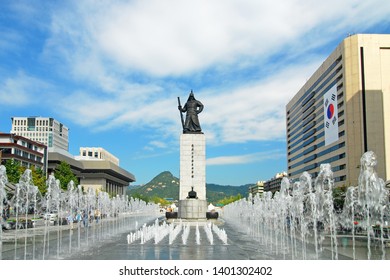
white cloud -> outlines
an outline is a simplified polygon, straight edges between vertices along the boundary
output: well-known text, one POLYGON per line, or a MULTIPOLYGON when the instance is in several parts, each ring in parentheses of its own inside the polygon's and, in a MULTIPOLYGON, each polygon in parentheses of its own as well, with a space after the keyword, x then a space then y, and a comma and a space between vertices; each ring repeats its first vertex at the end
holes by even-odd
MULTIPOLYGON (((158 94, 162 89, 155 85, 142 85, 115 78, 102 76, 110 80, 113 90, 108 92, 103 90, 99 87, 87 86, 85 90, 80 90, 67 95, 64 94, 59 105, 62 107, 61 114, 77 123, 86 126, 99 124, 101 129, 108 129, 133 122, 136 126, 138 121, 141 125, 153 112, 145 113, 144 116, 137 114, 147 110, 148 102, 154 102, 155 98, 159 98, 158 94), (133 118, 126 116, 134 116, 133 118)), ((164 115, 159 115, 160 118, 164 118, 164 115)))
POLYGON ((118 100, 127 108, 123 110, 114 118, 102 128, 105 129, 126 125, 130 125, 135 128, 149 127, 158 129, 159 131, 168 130, 170 126, 174 123, 178 116, 178 111, 176 111, 175 98, 167 98, 161 97, 159 98, 144 100, 140 102, 131 98, 127 102, 124 100, 118 100))
POLYGON ((44 100, 44 96, 47 96, 49 91, 52 87, 51 85, 44 81, 38 78, 30 76, 21 71, 11 76, 8 72, 9 77, 0 78, 0 100, 3 105, 19 106, 23 106, 33 104, 37 104, 44 100))
POLYGON ((207 133, 212 132, 210 140, 210 144, 218 144, 230 142, 244 142, 252 140, 259 140, 284 139, 285 131, 285 107, 287 103, 300 88, 304 83, 304 77, 309 77, 315 70, 321 59, 316 59, 310 63, 292 66, 281 71, 277 74, 265 80, 260 80, 256 83, 244 85, 227 91, 207 93, 203 103, 206 104, 203 115, 201 117, 204 124, 204 129, 207 133))
POLYGON ((298 17, 287 18, 288 13, 294 14, 300 10, 299 6, 287 3, 279 6, 269 5, 255 1, 195 1, 170 1, 168 6, 166 1, 132 1, 134 2, 110 6, 105 12, 96 16, 90 24, 91 38, 108 58, 114 61, 121 66, 154 75, 181 75, 206 68, 218 63, 232 63, 236 60, 248 55, 253 56, 264 54, 286 43, 291 39, 312 26, 298 17))
POLYGON ((141 146, 137 153, 128 148, 127 156, 134 160, 153 157, 160 160, 165 156, 176 153, 181 127, 176 97, 180 96, 185 100, 190 90, 194 90, 196 97, 204 103, 205 109, 199 117, 209 147, 224 145, 232 151, 222 153, 229 156, 206 159, 208 165, 246 164, 285 156, 285 151, 275 150, 253 154, 249 152, 263 150, 265 145, 251 145, 261 141, 285 141, 285 106, 337 44, 350 33, 372 32, 372 26, 389 26, 390 1, 376 0, 365 1, 347 0, 310 1, 304 0, 267 1, 263 0, 168 0, 82 0, 58 1, 54 3, 42 0, 35 5, 21 1, 6 3, 0 26, 0 100, 8 111, 20 106, 22 113, 44 112, 60 119, 70 127, 79 125, 89 130, 107 131, 107 136, 128 129, 135 139, 129 139, 131 147, 141 146), (238 146, 247 148, 247 154, 240 156, 234 151, 238 146), (245 143, 239 145, 229 143, 245 143))
POLYGON ((150 141, 147 146, 144 147, 144 150, 153 151, 157 148, 158 149, 164 149, 168 147, 167 143, 165 142, 154 140, 155 141, 150 141))
POLYGON ((91 125, 99 123, 103 121, 108 121, 114 117, 117 114, 127 106, 120 102, 102 97, 99 98, 98 96, 90 95, 84 92, 76 92, 74 93, 62 98, 60 103, 63 110, 61 114, 79 124, 84 125, 91 125))
POLYGON ((139 1, 117 1, 82 1, 75 1, 74 7, 59 11, 53 19, 52 28, 52 37, 48 46, 62 50, 63 43, 72 45, 72 50, 65 53, 76 68, 80 68, 79 60, 83 61, 83 67, 96 59, 105 64, 113 63, 121 71, 131 71, 160 76, 182 76, 220 64, 233 65, 241 60, 273 54, 288 45, 303 48, 309 48, 317 43, 320 39, 331 40, 333 36, 326 36, 347 27, 365 26, 367 22, 378 22, 390 12, 390 4, 378 0, 359 3, 353 0, 345 1, 306 1, 302 0, 286 1, 243 1, 235 0, 229 1, 217 0, 213 1, 203 0, 197 1, 183 0, 163 1, 159 0, 139 1), (375 1, 382 8, 375 11, 375 17, 366 12, 368 6, 375 6, 375 1), (308 34, 314 38, 307 39, 308 34), (314 33, 308 32, 315 29, 314 33))
POLYGON ((283 151, 278 150, 275 150, 271 151, 257 153, 247 154, 235 156, 224 156, 211 158, 207 158, 206 163, 208 166, 215 165, 230 165, 245 164, 257 162, 285 157, 285 152, 283 151))
MULTIPOLYGON (((309 50, 339 39, 341 30, 365 26, 386 19, 390 11, 390 3, 377 0, 359 3, 354 0, 342 1, 307 1, 303 0, 285 1, 238 1, 209 0, 191 1, 182 0, 164 1, 159 0, 141 1, 97 1, 88 0, 71 4, 52 11, 50 30, 44 49, 44 57, 48 63, 56 67, 57 71, 74 83, 76 89, 59 99, 58 111, 76 123, 86 126, 99 124, 99 129, 112 129, 116 127, 151 128, 164 139, 180 133, 180 120, 175 97, 189 94, 188 84, 197 83, 203 87, 199 92, 194 88, 196 95, 206 106, 200 117, 203 130, 207 132, 208 142, 215 145, 237 142, 284 139, 285 127, 285 105, 322 61, 323 57, 313 57, 309 50), (258 77, 234 77, 240 70, 258 73, 258 77), (370 13, 366 12, 370 5, 382 7, 370 13), (289 64, 278 60, 279 55, 287 57, 289 64), (267 64, 269 59, 274 65, 267 64)), ((3 80, 1 87, 20 95, 20 101, 27 100, 26 84, 3 80)), ((5 96, 6 102, 14 102, 5 96)))

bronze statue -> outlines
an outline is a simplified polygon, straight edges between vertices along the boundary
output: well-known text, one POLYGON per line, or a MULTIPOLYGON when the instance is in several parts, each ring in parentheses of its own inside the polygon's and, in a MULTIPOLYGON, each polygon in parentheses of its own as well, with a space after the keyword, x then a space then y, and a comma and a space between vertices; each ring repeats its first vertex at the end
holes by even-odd
POLYGON ((195 99, 192 89, 186 103, 183 108, 182 105, 181 107, 179 96, 178 99, 179 104, 178 108, 180 112, 180 113, 186 112, 186 117, 184 122, 183 117, 181 113, 181 119, 183 128, 183 133, 202 133, 201 128, 198 117, 198 114, 201 113, 204 107, 202 103, 199 101, 195 99))

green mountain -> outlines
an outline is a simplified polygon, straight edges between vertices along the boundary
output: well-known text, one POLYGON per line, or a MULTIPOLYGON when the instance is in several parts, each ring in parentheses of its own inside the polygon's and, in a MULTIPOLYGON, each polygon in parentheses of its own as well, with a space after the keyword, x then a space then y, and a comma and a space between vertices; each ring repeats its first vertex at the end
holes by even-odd
MULTIPOLYGON (((136 194, 148 197, 152 197, 156 196, 162 198, 170 198, 174 200, 179 200, 179 189, 180 179, 172 175, 172 173, 168 171, 164 171, 156 176, 148 183, 144 185, 140 186, 132 186, 128 189, 127 194, 131 196, 136 194)), ((234 196, 240 194, 245 198, 248 194, 248 189, 251 184, 244 185, 240 186, 221 185, 213 184, 206 184, 206 195, 208 202, 215 203, 218 201, 227 197, 234 196)))
POLYGON ((144 185, 140 186, 134 186, 129 189, 127 193, 130 195, 135 194, 140 194, 144 196, 151 197, 156 196, 162 198, 169 198, 178 199, 179 191, 179 186, 180 180, 172 175, 169 171, 164 171, 152 179, 151 181, 144 185))
POLYGON ((237 196, 240 193, 242 197, 246 197, 248 196, 248 192, 249 186, 251 186, 254 184, 249 184, 238 186, 225 185, 209 184, 207 182, 206 187, 206 196, 208 201, 214 204, 220 200, 226 198, 233 196, 237 196))

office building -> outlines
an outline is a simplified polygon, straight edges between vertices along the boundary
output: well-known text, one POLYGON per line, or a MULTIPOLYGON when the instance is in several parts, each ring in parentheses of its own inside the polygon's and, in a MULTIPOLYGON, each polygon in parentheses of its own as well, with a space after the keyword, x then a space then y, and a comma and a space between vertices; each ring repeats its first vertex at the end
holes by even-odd
POLYGON ((43 143, 45 145, 49 148, 59 148, 68 151, 69 147, 68 128, 58 121, 52 118, 44 117, 11 117, 12 123, 11 133, 25 137, 37 142, 43 143))
POLYGON ((282 172, 281 173, 277 173, 274 177, 264 183, 264 192, 270 192, 274 193, 281 190, 281 183, 283 178, 288 176, 286 172, 282 172))
POLYGON ((47 162, 47 147, 41 143, 33 141, 27 138, 20 136, 12 134, 4 133, 0 133, 0 164, 4 164, 6 160, 13 160, 16 162, 20 163, 20 165, 27 168, 31 168, 33 167, 42 169, 46 174, 47 162))
POLYGON ((264 181, 259 181, 254 185, 249 187, 249 194, 251 194, 254 198, 254 196, 259 195, 261 197, 263 196, 264 190, 264 181))
POLYGON ((320 165, 324 163, 330 163, 333 169, 336 186, 345 186, 357 185, 360 169, 360 158, 367 151, 373 151, 377 156, 377 170, 379 177, 389 181, 390 172, 390 34, 357 34, 344 39, 315 72, 286 106, 287 154, 288 176, 294 180, 298 180, 303 171, 307 171, 314 177, 318 175, 320 165))

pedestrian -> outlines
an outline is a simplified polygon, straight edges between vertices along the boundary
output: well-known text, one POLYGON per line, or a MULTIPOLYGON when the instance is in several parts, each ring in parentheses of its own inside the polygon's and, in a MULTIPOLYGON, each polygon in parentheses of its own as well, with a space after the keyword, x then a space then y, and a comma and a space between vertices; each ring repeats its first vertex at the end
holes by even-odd
POLYGON ((81 212, 78 212, 76 216, 76 219, 75 219, 78 224, 81 222, 82 217, 81 212))
POLYGON ((73 229, 73 217, 72 213, 69 213, 68 217, 67 218, 68 225, 70 225, 70 229, 73 229))
POLYGON ((83 225, 84 227, 88 227, 88 215, 86 211, 83 211, 83 218, 82 216, 83 220, 83 225))
POLYGON ((95 217, 96 223, 99 223, 99 221, 101 214, 99 210, 100 209, 95 209, 94 215, 95 217))

